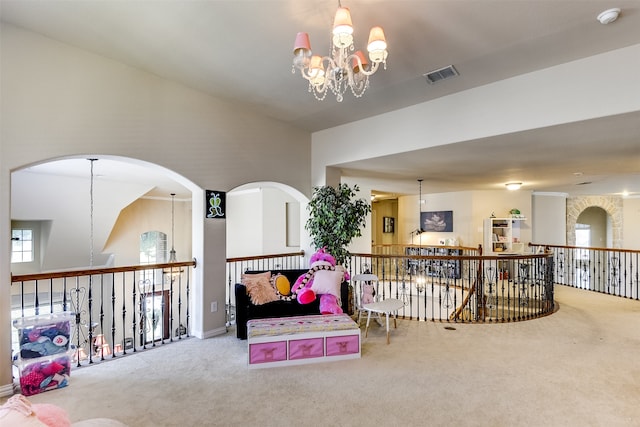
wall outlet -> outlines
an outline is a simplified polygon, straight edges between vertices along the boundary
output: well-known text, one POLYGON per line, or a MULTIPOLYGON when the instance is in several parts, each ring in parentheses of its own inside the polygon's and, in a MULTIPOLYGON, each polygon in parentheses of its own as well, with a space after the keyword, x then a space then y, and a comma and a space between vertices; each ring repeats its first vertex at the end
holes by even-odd
POLYGON ((211 311, 212 313, 217 312, 218 308, 218 304, 217 301, 213 301, 212 303, 211 301, 211 311))

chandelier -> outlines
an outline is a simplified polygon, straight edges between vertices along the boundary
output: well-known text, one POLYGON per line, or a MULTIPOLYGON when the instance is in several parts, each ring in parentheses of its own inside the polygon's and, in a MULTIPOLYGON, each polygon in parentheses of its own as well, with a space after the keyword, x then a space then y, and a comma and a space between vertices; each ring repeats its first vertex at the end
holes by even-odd
POLYGON ((354 51, 353 38, 353 28, 349 9, 340 5, 335 15, 332 35, 331 56, 321 56, 312 54, 308 32, 299 32, 296 37, 293 51, 294 55, 292 73, 298 68, 301 74, 309 83, 308 90, 319 100, 324 100, 329 90, 335 95, 338 102, 343 101, 343 95, 349 88, 355 97, 361 97, 369 86, 369 77, 375 73, 382 62, 386 70, 387 46, 383 30, 378 26, 371 28, 367 48, 369 55, 369 61, 361 50, 354 51))

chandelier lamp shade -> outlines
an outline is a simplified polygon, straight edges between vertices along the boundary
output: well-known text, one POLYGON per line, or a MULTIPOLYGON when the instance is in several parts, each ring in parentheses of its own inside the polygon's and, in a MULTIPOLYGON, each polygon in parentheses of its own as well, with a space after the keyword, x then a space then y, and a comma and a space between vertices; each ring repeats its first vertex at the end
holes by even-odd
POLYGON ((335 96, 338 102, 342 102, 345 91, 350 90, 355 97, 361 97, 369 86, 369 77, 377 71, 381 62, 386 70, 386 60, 388 55, 386 39, 382 28, 378 26, 371 28, 367 47, 368 59, 360 49, 356 51, 353 42, 353 28, 349 9, 340 5, 335 15, 332 35, 331 52, 329 56, 313 55, 308 33, 300 32, 296 35, 293 52, 294 56, 292 74, 298 69, 305 80, 309 81, 308 90, 319 100, 324 100, 330 90, 335 96))

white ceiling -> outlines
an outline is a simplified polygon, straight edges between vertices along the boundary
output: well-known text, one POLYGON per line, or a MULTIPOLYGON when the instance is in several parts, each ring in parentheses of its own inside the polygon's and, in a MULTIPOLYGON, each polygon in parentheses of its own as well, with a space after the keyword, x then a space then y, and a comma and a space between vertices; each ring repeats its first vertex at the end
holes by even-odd
MULTIPOLYGON (((321 103, 307 92, 305 81, 291 72, 292 44, 297 31, 308 31, 314 51, 328 53, 329 32, 338 1, 323 0, 200 0, 92 1, 70 0, 1 0, 0 11, 1 20, 102 55, 243 105, 295 126, 313 132, 426 101, 488 83, 600 53, 640 43, 640 0, 428 0, 420 1, 344 0, 343 5, 351 9, 357 45, 365 45, 369 27, 381 24, 389 42, 388 69, 377 71, 364 98, 346 97, 342 104, 329 97, 321 103), (461 76, 439 85, 427 85, 423 73, 451 64, 455 65, 461 76), (606 26, 597 22, 596 15, 610 7, 621 7, 622 13, 618 21, 606 26)), ((624 190, 640 195, 640 112, 625 115, 509 135, 509 150, 501 150, 507 139, 497 137, 342 165, 346 174, 357 176, 383 191, 416 192, 416 177, 437 172, 441 178, 431 181, 425 193, 492 188, 515 170, 524 182, 534 180, 541 183, 535 190, 588 194, 619 193, 624 190), (460 161, 460 153, 483 161, 460 161), (574 145, 566 142, 580 140, 579 157, 574 145)))

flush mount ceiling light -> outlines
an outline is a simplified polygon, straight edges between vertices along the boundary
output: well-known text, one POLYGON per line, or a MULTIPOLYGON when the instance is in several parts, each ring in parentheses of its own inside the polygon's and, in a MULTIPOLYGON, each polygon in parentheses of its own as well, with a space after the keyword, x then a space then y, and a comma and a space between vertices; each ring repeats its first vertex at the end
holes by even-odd
POLYGON ((338 102, 342 102, 344 93, 349 89, 355 97, 361 97, 369 86, 369 77, 375 73, 381 62, 386 70, 387 46, 383 30, 378 26, 371 28, 367 48, 371 65, 361 50, 354 51, 353 38, 353 28, 349 9, 341 6, 339 0, 332 33, 331 56, 312 55, 308 32, 299 32, 296 37, 293 50, 294 56, 292 70, 294 74, 296 69, 300 70, 301 76, 309 82, 308 91, 313 93, 317 100, 324 100, 329 90, 335 95, 338 102))
POLYGON ((508 190, 509 190, 513 191, 518 190, 521 188, 522 184, 521 182, 511 182, 506 184, 505 185, 508 190))
POLYGON ((597 20, 602 24, 608 24, 613 22, 617 19, 619 15, 621 10, 618 8, 612 8, 602 12, 597 16, 597 20))

